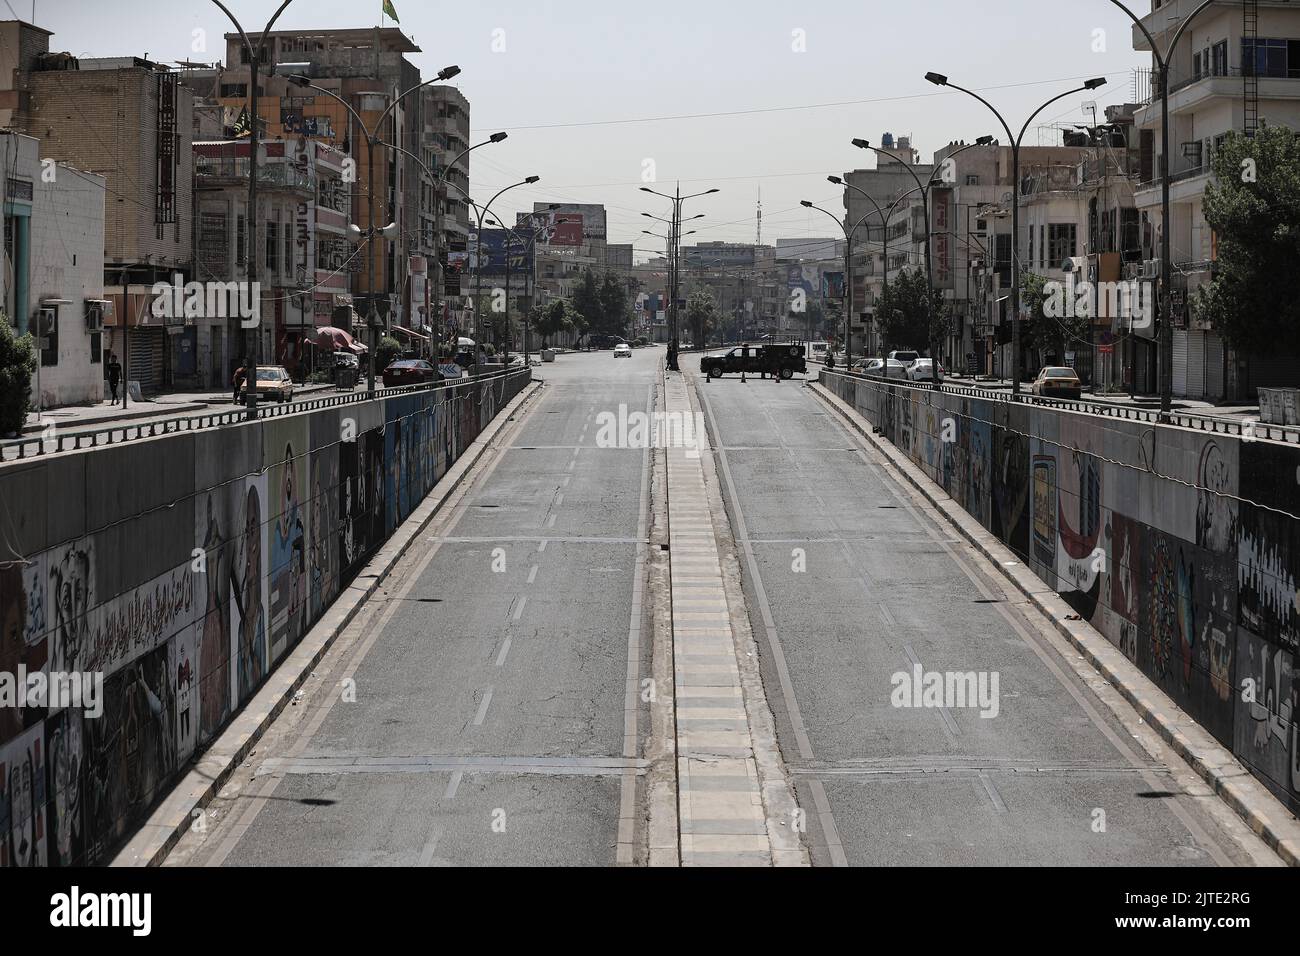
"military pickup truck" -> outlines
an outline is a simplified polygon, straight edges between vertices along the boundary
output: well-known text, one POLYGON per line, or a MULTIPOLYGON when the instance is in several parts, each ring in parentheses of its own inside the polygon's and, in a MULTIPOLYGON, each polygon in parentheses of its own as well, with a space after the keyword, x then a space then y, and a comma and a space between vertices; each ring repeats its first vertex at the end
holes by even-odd
POLYGON ((711 378, 717 378, 726 373, 736 373, 759 374, 767 372, 776 372, 784 379, 790 379, 795 372, 806 373, 806 363, 803 345, 798 343, 781 343, 757 346, 753 345, 738 346, 720 355, 706 355, 701 357, 700 371, 711 378))

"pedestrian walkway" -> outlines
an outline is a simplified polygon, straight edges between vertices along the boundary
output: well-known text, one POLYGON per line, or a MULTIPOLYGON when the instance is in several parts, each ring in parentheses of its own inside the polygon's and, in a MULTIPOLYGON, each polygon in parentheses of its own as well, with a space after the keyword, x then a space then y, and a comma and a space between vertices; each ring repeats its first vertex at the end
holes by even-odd
MULTIPOLYGON (((231 389, 161 394, 145 400, 131 399, 128 405, 106 401, 91 405, 65 406, 29 413, 23 429, 24 433, 39 432, 52 424, 61 429, 81 429, 114 422, 150 417, 159 418, 200 412, 212 406, 232 406, 231 389)), ((295 398, 323 391, 335 391, 333 384, 295 385, 295 398)))
MULTIPOLYGON (((695 448, 671 447, 667 449, 668 495, 675 689, 677 705, 678 789, 682 864, 686 866, 773 865, 773 855, 766 824, 761 788, 730 625, 731 620, 708 500, 700 448, 707 438, 698 434, 695 448)), ((666 382, 665 407, 669 416, 690 420, 691 411, 684 378, 670 375, 666 382)))

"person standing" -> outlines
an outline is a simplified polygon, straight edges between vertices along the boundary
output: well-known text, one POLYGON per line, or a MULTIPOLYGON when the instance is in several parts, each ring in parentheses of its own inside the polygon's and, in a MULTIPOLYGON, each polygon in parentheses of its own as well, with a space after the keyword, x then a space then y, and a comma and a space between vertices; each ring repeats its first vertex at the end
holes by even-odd
POLYGON ((669 341, 667 352, 667 366, 669 370, 678 371, 678 343, 676 337, 669 341))
POLYGON ((109 363, 107 369, 107 376, 111 394, 111 404, 115 406, 118 402, 118 389, 121 378, 122 370, 115 353, 110 353, 109 363))
POLYGON ((235 371, 232 380, 233 391, 232 398, 233 403, 238 404, 240 397, 240 389, 246 377, 246 369, 247 363, 245 359, 235 371))

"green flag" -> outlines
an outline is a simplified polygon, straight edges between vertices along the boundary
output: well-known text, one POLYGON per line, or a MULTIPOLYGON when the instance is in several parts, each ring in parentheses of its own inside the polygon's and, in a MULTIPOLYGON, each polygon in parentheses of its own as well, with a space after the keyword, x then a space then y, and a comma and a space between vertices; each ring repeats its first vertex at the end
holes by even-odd
POLYGON ((383 13, 394 21, 400 23, 392 2, 392 0, 383 0, 383 13))

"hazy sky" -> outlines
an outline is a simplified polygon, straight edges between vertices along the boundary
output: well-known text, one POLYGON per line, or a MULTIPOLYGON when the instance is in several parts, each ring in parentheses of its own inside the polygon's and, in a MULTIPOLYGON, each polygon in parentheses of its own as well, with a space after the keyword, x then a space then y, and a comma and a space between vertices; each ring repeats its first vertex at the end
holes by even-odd
MULTIPOLYGON (((463 68, 458 84, 470 101, 474 142, 501 128, 511 132, 508 140, 473 153, 472 194, 483 202, 502 186, 536 173, 542 182, 508 192, 492 209, 509 217, 537 200, 605 203, 612 241, 636 241, 639 251, 663 247, 641 229, 663 230, 640 211, 667 217, 669 203, 637 191, 651 162, 658 189, 669 193, 680 178, 683 194, 717 186, 722 192, 686 203, 686 213, 705 212, 691 240, 754 241, 756 200, 761 186, 764 239, 832 235, 836 228, 825 215, 798 206, 806 198, 842 213, 840 197, 825 175, 874 165, 874 156, 849 144, 854 136, 878 143, 883 132, 910 136, 924 159, 949 140, 1004 133, 991 113, 966 95, 934 87, 922 78, 931 69, 979 92, 1000 109, 1015 131, 1044 100, 1102 74, 1110 82, 1093 96, 1073 95, 1050 107, 1035 123, 1083 123, 1085 98, 1102 107, 1132 99, 1132 71, 1150 59, 1132 50, 1131 23, 1107 0, 806 0, 798 2, 719 0, 466 2, 394 0, 401 27, 424 51, 410 56, 427 77, 451 62, 463 68)), ((211 0, 37 0, 35 23, 54 32, 50 48, 84 56, 145 55, 160 61, 221 59, 229 23, 211 0), (207 51, 193 49, 195 29, 206 30, 207 51)), ((371 27, 379 21, 382 0, 294 0, 276 25, 283 29, 371 27)), ((248 30, 260 29, 279 3, 268 0, 231 0, 228 5, 248 30)), ((7 16, 32 17, 31 0, 4 0, 7 16)), ((1150 2, 1134 0, 1128 6, 1145 15, 1150 2)), ((1040 142, 1032 127, 1025 142, 1040 142)))

